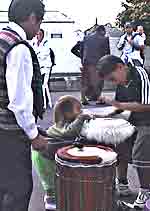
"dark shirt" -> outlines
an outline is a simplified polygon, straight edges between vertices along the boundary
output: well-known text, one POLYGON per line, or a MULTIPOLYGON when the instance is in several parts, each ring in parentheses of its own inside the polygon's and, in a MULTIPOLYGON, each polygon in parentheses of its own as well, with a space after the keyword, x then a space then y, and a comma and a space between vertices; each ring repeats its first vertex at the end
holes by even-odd
MULTIPOLYGON (((145 70, 141 67, 131 67, 130 65, 129 70, 129 81, 128 86, 123 86, 119 85, 117 88, 116 93, 116 100, 122 102, 137 102, 143 104, 150 104, 150 81, 149 76, 145 70)), ((150 112, 131 112, 131 115, 129 119, 129 122, 136 126, 139 126, 150 125, 150 112)))
POLYGON ((85 37, 83 43, 83 64, 90 65, 96 65, 99 59, 104 56, 108 54, 110 54, 109 39, 109 38, 104 36, 97 33, 94 33, 90 35, 85 37))
POLYGON ((55 62, 55 55, 54 51, 50 48, 50 56, 52 64, 53 67, 56 63, 55 62))
POLYGON ((73 48, 71 50, 72 53, 76 56, 80 58, 81 58, 81 41, 78 41, 75 45, 74 47, 73 45, 73 48))

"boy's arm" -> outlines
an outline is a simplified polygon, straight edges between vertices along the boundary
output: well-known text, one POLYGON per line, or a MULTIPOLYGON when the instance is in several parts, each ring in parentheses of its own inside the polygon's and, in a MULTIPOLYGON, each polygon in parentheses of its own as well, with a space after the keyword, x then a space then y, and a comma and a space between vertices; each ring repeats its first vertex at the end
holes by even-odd
POLYGON ((46 132, 49 137, 56 137, 60 138, 71 137, 75 137, 79 135, 82 128, 83 124, 85 120, 90 120, 91 118, 92 117, 86 114, 82 114, 72 122, 71 123, 67 123, 63 126, 58 127, 60 126, 57 125, 56 127, 56 124, 48 128, 46 132))
POLYGON ((78 118, 69 124, 66 124, 65 128, 64 126, 64 135, 68 136, 73 135, 73 136, 77 136, 79 135, 82 128, 83 124, 85 120, 89 120, 93 117, 87 114, 80 114, 78 118))

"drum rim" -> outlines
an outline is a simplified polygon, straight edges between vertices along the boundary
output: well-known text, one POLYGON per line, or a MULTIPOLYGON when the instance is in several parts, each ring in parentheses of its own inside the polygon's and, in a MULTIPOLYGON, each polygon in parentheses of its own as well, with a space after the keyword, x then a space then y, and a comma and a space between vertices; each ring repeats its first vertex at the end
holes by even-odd
POLYGON ((117 158, 113 160, 110 162, 104 163, 94 164, 78 163, 73 162, 69 162, 65 160, 60 160, 62 159, 58 158, 57 154, 55 154, 55 158, 56 166, 58 165, 56 164, 67 167, 68 168, 99 168, 108 167, 112 166, 111 167, 115 165, 116 167, 117 162, 117 158))
MULTIPOLYGON (((67 153, 67 150, 74 148, 74 145, 71 145, 58 149, 56 155, 57 153, 57 158, 62 160, 63 161, 68 161, 76 163, 89 164, 101 164, 103 160, 101 157, 97 156, 83 156, 85 157, 74 156, 67 153)), ((85 147, 95 147, 106 150, 107 151, 115 152, 114 151, 114 150, 109 147, 108 147, 101 145, 96 145, 88 144, 90 145, 85 145, 85 147)))

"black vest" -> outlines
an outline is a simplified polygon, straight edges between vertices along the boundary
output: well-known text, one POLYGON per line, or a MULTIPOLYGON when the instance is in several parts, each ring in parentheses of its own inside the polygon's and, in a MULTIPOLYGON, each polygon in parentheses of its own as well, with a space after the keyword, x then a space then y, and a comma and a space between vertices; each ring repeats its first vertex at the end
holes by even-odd
POLYGON ((33 92, 33 113, 37 119, 37 117, 38 117, 42 118, 43 110, 43 105, 44 105, 43 101, 42 84, 42 80, 40 70, 40 68, 37 57, 32 47, 25 41, 14 31, 8 28, 4 29, 0 32, 0 128, 13 130, 14 129, 21 129, 18 125, 14 115, 7 107, 9 103, 9 100, 7 92, 7 87, 5 75, 6 73, 6 58, 8 53, 16 46, 20 44, 22 44, 26 45, 29 49, 31 54, 33 65, 33 73, 32 84, 31 84, 33 92))

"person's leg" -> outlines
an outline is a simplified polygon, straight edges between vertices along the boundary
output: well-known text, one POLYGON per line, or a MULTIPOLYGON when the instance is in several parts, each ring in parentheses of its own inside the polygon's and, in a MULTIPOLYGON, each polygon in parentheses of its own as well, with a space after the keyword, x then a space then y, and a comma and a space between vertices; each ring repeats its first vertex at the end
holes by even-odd
POLYGON ((1 146, 0 149, 0 167, 1 171, 0 178, 0 187, 4 187, 3 188, 5 192, 4 198, 2 204, 2 210, 7 211, 17 211, 15 210, 27 211, 28 209, 30 199, 32 191, 32 174, 31 151, 31 146, 30 142, 26 136, 24 135, 22 131, 18 132, 14 131, 9 131, 1 130, 0 133, 1 146))
POLYGON ((136 141, 133 148, 133 165, 136 167, 140 183, 140 187, 138 196, 134 204, 138 207, 143 208, 147 199, 150 197, 149 190, 150 192, 150 155, 149 151, 150 145, 150 127, 138 127, 138 133, 136 141))
MULTIPOLYGON (((48 98, 48 104, 51 109, 52 107, 52 101, 51 96, 48 85, 47 83, 45 90, 46 88, 46 102, 48 98)), ((47 105, 47 102, 46 103, 47 105)))
POLYGON ((42 84, 44 84, 44 81, 45 73, 41 75, 42 79, 42 84))
POLYGON ((38 175, 43 188, 45 193, 44 199, 45 209, 50 210, 54 210, 56 209, 55 198, 55 161, 49 160, 43 157, 39 152, 32 150, 32 161, 35 169, 38 175))
POLYGON ((131 191, 128 186, 127 172, 128 170, 128 163, 131 159, 132 151, 132 144, 131 139, 129 139, 124 142, 119 144, 116 146, 116 150, 118 154, 118 164, 116 168, 116 185, 117 191, 119 195, 123 195, 125 196, 131 194, 131 191))
POLYGON ((49 161, 49 184, 47 181, 47 185, 45 184, 43 184, 43 188, 45 189, 45 194, 44 198, 45 208, 47 210, 52 210, 50 211, 54 210, 52 211, 56 210, 56 197, 55 182, 55 161, 49 161))
POLYGON ((0 210, 5 211, 27 211, 28 209, 31 195, 31 191, 29 188, 29 192, 24 193, 26 192, 24 190, 20 188, 20 191, 17 187, 15 191, 15 186, 12 191, 12 192, 8 190, 7 189, 5 196, 4 194, 4 199, 2 205, 2 209, 0 210))
POLYGON ((0 190, 0 210, 2 210, 2 204, 4 197, 4 191, 1 187, 0 190))
POLYGON ((99 89, 98 85, 99 83, 97 74, 96 70, 96 66, 94 65, 88 65, 88 71, 89 81, 88 81, 91 92, 92 93, 91 100, 97 101, 99 96, 99 89))
POLYGON ((44 109, 46 109, 46 95, 45 82, 45 76, 46 74, 45 73, 41 75, 42 77, 42 85, 43 95, 44 105, 44 109))
POLYGON ((51 189, 55 192, 54 178, 55 176, 55 162, 51 160, 49 160, 43 157, 40 153, 41 152, 39 152, 32 150, 32 162, 35 169, 40 179, 40 181, 42 185, 44 190, 46 191, 50 189, 51 189))
POLYGON ((100 80, 98 84, 98 89, 96 90, 98 90, 97 94, 98 92, 97 102, 96 103, 97 105, 101 104, 105 104, 105 102, 102 96, 102 91, 104 87, 104 80, 100 80))
POLYGON ((116 175, 120 183, 127 184, 128 184, 127 175, 128 165, 128 161, 121 159, 120 159, 118 163, 118 166, 116 168, 116 175))
POLYGON ((43 88, 44 94, 43 92, 44 100, 44 108, 48 107, 47 106, 47 105, 51 106, 49 107, 52 108, 52 103, 51 96, 48 84, 49 80, 50 73, 50 69, 48 68, 46 68, 46 73, 44 75, 43 84, 42 82, 43 86, 43 88))
POLYGON ((137 168, 137 171, 140 183, 141 188, 145 189, 149 189, 150 191, 150 168, 137 168))
POLYGON ((81 102, 83 105, 87 105, 88 103, 88 101, 86 97, 87 86, 88 80, 87 68, 86 67, 82 67, 80 68, 81 72, 81 102))

